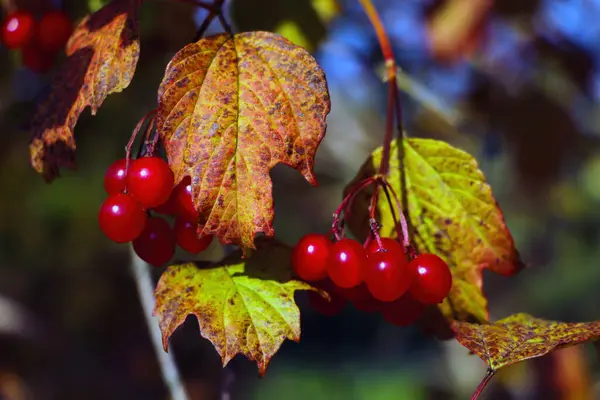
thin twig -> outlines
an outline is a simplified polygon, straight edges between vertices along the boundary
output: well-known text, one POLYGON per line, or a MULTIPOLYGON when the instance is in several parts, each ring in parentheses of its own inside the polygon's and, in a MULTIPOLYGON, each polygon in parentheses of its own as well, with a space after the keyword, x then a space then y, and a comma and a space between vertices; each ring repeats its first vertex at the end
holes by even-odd
POLYGON ((188 400, 189 398, 186 391, 173 356, 163 350, 162 341, 162 335, 159 326, 157 317, 153 316, 154 302, 155 302, 153 293, 154 287, 151 277, 150 270, 150 266, 138 257, 130 245, 131 262, 130 260, 133 277, 136 283, 140 300, 144 315, 148 328, 152 344, 154 348, 163 379, 172 400, 188 400))
POLYGON ((496 372, 490 368, 488 368, 486 372, 486 374, 478 386, 476 390, 471 398, 471 400, 478 400, 480 396, 496 372))

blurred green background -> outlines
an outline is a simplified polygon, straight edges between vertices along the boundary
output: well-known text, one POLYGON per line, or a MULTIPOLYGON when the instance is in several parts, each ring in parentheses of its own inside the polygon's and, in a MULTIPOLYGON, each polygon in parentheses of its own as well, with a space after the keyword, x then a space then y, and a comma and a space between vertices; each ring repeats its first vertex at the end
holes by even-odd
MULTIPOLYGON (((522 310, 544 318, 572 321, 599 319, 600 281, 600 125, 598 106, 600 99, 600 1, 522 0, 491 1, 483 14, 476 14, 475 0, 374 0, 388 30, 402 71, 398 83, 403 91, 404 122, 410 135, 444 139, 476 155, 489 180, 528 269, 510 279, 484 273, 484 286, 494 320, 522 310)), ((202 10, 172 1, 146 1, 141 18, 141 58, 132 85, 122 94, 110 96, 94 118, 85 110, 76 127, 78 168, 48 186, 28 165, 29 134, 24 129, 34 110, 36 94, 48 84, 51 74, 39 75, 22 66, 19 54, 0 47, 0 399, 168 399, 131 277, 129 247, 110 243, 97 228, 97 209, 105 197, 101 180, 108 165, 124 155, 124 147, 137 121, 156 105, 156 91, 167 63, 176 51, 190 41, 204 16, 202 10)), ((212 346, 198 335, 196 320, 191 319, 175 333, 171 345, 191 399, 301 399, 412 400, 469 398, 486 370, 484 364, 453 341, 440 342, 414 328, 397 328, 384 323, 380 316, 360 313, 350 307, 337 317, 325 318, 312 311, 303 296, 298 296, 304 322, 301 344, 285 343, 273 360, 266 376, 259 380, 255 366, 239 356, 224 370, 212 346)), ((327 136, 320 149, 316 165, 320 186, 312 189, 297 172, 279 166, 273 172, 277 235, 290 244, 309 231, 326 231, 344 186, 383 137, 385 85, 380 76, 382 61, 375 36, 356 0, 255 0, 226 0, 228 14, 237 30, 275 30, 311 49, 327 73, 332 100, 327 136)), ((594 345, 569 349, 506 369, 495 379, 483 397, 487 399, 558 399, 583 400, 599 398, 600 367, 594 345)), ((103 0, 3 1, 4 13, 17 6, 39 13, 53 6, 65 10, 75 21, 102 5, 103 0)))

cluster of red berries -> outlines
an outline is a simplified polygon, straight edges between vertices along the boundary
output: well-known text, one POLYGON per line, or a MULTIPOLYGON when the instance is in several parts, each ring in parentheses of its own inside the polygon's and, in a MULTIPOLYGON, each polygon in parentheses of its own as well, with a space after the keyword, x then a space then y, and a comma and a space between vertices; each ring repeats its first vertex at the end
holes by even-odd
POLYGON ((315 282, 332 295, 331 301, 323 300, 319 295, 310 294, 311 302, 316 309, 327 315, 333 315, 342 309, 347 300, 353 303, 359 310, 371 312, 380 311, 388 322, 402 326, 407 325, 417 320, 427 305, 440 303, 448 294, 452 285, 452 276, 448 265, 439 257, 433 254, 421 254, 408 261, 404 247, 396 240, 389 238, 382 238, 370 241, 366 247, 353 239, 345 238, 333 243, 325 235, 309 234, 301 238, 292 252, 292 263, 295 273, 303 280, 315 282))
POLYGON ((213 236, 197 237, 198 214, 194 206, 191 195, 191 179, 187 177, 174 187, 174 175, 167 162, 159 157, 149 156, 131 160, 128 169, 126 159, 117 160, 107 170, 104 180, 104 186, 108 196, 101 206, 99 213, 99 224, 102 231, 108 238, 117 243, 132 242, 136 254, 143 260, 155 266, 161 266, 170 260, 173 256, 177 245, 185 251, 196 254, 206 249, 213 240, 213 236), (158 214, 176 216, 173 228, 166 219, 155 215, 149 215, 149 211, 158 214))
POLYGON ((70 18, 62 11, 55 10, 44 13, 38 21, 33 14, 27 11, 16 11, 9 14, 3 19, 0 35, 2 44, 9 49, 19 49, 21 53, 22 63, 33 71, 39 73, 47 72, 52 66, 55 58, 59 51, 63 49, 70 38, 73 28, 70 18))

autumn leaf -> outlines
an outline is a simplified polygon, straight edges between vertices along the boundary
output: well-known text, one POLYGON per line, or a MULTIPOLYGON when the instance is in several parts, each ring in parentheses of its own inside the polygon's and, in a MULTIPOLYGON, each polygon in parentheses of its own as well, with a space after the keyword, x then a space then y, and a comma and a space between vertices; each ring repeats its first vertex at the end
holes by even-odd
POLYGON ((119 92, 128 86, 134 74, 139 54, 139 45, 137 27, 137 9, 140 2, 129 0, 116 0, 84 19, 75 30, 67 45, 66 51, 68 58, 65 63, 53 78, 50 88, 39 103, 31 123, 32 140, 30 146, 31 164, 36 171, 43 174, 46 180, 51 181, 59 174, 60 168, 75 168, 75 147, 74 128, 82 111, 89 106, 93 116, 109 94, 119 92))
MULTIPOLYGON (((207 268, 199 268, 193 263, 171 266, 161 277, 155 290, 156 302, 154 313, 158 316, 163 338, 163 347, 167 350, 169 338, 191 313, 199 320, 200 335, 212 342, 225 366, 236 354, 242 354, 257 363, 260 373, 264 374, 271 359, 286 338, 298 342, 300 338, 300 313, 294 301, 294 293, 298 290, 315 290, 309 284, 292 279, 292 270, 290 262, 291 248, 264 236, 256 241, 257 250, 249 258, 241 259, 241 253, 234 254, 223 261, 207 268)), ((319 291, 322 295, 327 296, 324 292, 319 291)))
MULTIPOLYGON (((482 270, 486 268, 503 275, 511 275, 522 267, 513 239, 483 174, 473 156, 442 141, 412 138, 405 141, 405 166, 409 215, 411 224, 414 228, 412 243, 418 251, 437 254, 447 262, 453 273, 453 285, 449 296, 439 307, 448 320, 467 320, 473 318, 479 322, 488 321, 487 301, 482 292, 482 270)), ((367 233, 367 208, 369 193, 365 191, 354 203, 352 212, 348 221, 350 229, 358 236, 364 238, 367 233)), ((383 194, 378 197, 378 210, 382 236, 396 237, 396 232, 390 208, 386 198, 383 194)), ((355 180, 348 185, 346 193, 358 182, 372 175, 379 168, 383 150, 379 147, 363 166, 355 180)), ((395 140, 392 144, 389 181, 401 197, 400 170, 397 154, 398 148, 395 140)))
POLYGON ((178 182, 185 176, 191 176, 194 202, 202 218, 200 235, 216 234, 223 243, 234 243, 246 248, 254 247, 253 239, 256 233, 263 232, 268 236, 274 235, 272 187, 269 171, 278 163, 284 163, 298 170, 310 184, 316 185, 313 169, 314 155, 325 133, 326 125, 325 121, 330 109, 330 101, 324 73, 309 53, 276 34, 264 32, 251 32, 229 36, 224 34, 202 39, 183 48, 168 65, 164 79, 159 89, 159 108, 157 116, 157 129, 165 145, 169 161, 178 182))
POLYGON ((600 335, 600 322, 576 323, 557 322, 540 319, 524 313, 518 313, 491 324, 477 324, 455 321, 452 325, 457 340, 465 347, 480 357, 494 371, 506 366, 525 360, 542 356, 554 350, 598 339, 600 335))

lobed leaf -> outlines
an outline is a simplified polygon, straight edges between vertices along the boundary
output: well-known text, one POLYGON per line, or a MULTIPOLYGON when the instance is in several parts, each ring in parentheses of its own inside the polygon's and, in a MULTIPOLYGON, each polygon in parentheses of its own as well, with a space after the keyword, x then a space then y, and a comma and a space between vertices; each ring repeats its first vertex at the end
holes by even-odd
POLYGON ((246 248, 254 247, 253 239, 258 231, 270 236, 274 235, 272 187, 269 171, 278 163, 284 163, 298 170, 310 184, 317 184, 313 172, 314 155, 325 133, 326 117, 330 110, 330 102, 325 75, 315 60, 308 52, 276 34, 265 32, 247 32, 232 37, 222 34, 202 39, 183 48, 169 64, 159 90, 159 107, 157 117, 157 129, 165 145, 169 161, 178 183, 186 176, 191 176, 194 203, 201 216, 199 235, 216 235, 224 243, 234 243, 246 248))
POLYGON ((598 339, 600 335, 600 321, 584 323, 571 323, 543 320, 524 313, 518 313, 491 324, 478 324, 456 321, 451 325, 457 340, 465 347, 480 357, 494 371, 506 366, 525 360, 542 356, 554 350, 598 339))
POLYGON ((236 354, 242 354, 257 363, 260 373, 264 374, 271 359, 285 339, 300 341, 300 313, 294 301, 294 293, 298 290, 316 290, 306 283, 292 279, 292 268, 290 262, 290 248, 269 238, 262 238, 256 241, 257 249, 249 258, 242 259, 242 253, 237 253, 210 268, 199 268, 193 263, 171 266, 161 277, 155 290, 156 302, 154 313, 159 317, 159 323, 163 338, 163 347, 167 350, 169 338, 191 313, 199 320, 201 335, 212 342, 225 366, 236 354))
POLYGON ((131 0, 115 0, 84 19, 74 31, 67 45, 66 51, 68 58, 66 62, 54 76, 49 90, 39 103, 32 120, 30 129, 33 137, 30 146, 30 156, 32 167, 49 181, 53 180, 59 173, 60 168, 75 168, 75 148, 74 128, 82 111, 89 106, 94 115, 109 94, 119 92, 126 88, 133 78, 139 55, 139 48, 137 14, 140 2, 131 0))
MULTIPOLYGON (((448 320, 466 320, 472 318, 481 322, 488 320, 487 301, 482 292, 482 270, 486 268, 503 275, 511 275, 522 267, 513 239, 483 174, 479 169, 475 158, 443 141, 412 138, 404 141, 404 165, 406 176, 408 211, 413 230, 412 243, 418 251, 437 254, 447 262, 453 273, 453 285, 449 296, 439 307, 448 320)), ((350 229, 359 237, 368 234, 368 200, 369 194, 366 190, 354 203, 349 222, 350 229)), ((378 197, 378 211, 382 236, 396 237, 396 230, 388 202, 383 193, 378 197)), ((363 166, 354 181, 346 187, 346 193, 358 182, 374 174, 381 164, 382 149, 378 147, 363 166)), ((401 197, 400 170, 397 142, 393 141, 391 151, 390 171, 387 179, 401 197)))

